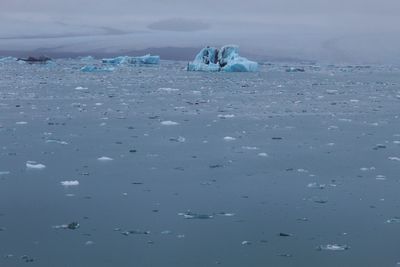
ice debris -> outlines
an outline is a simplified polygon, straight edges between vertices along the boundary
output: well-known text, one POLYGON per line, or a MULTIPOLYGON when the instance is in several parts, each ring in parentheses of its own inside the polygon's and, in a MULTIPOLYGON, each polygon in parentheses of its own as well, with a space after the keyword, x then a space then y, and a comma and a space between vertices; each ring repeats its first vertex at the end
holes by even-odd
POLYGON ((338 251, 344 251, 349 249, 351 248, 347 245, 330 244, 326 244, 328 245, 319 245, 321 246, 317 247, 317 250, 321 250, 338 251))
POLYGON ((102 63, 111 64, 118 64, 116 65, 123 64, 151 64, 155 65, 159 64, 160 58, 160 56, 153 55, 147 54, 147 55, 136 57, 124 56, 120 56, 113 58, 106 58, 102 59, 102 63))
POLYGON ((41 170, 47 167, 45 165, 40 163, 36 163, 35 161, 28 161, 26 162, 26 166, 28 169, 32 169, 41 170))
POLYGON ((239 47, 235 45, 227 45, 219 49, 212 47, 208 47, 204 48, 198 53, 193 62, 188 63, 187 70, 190 71, 207 71, 214 72, 218 71, 231 72, 253 72, 258 70, 258 63, 247 59, 243 57, 239 56, 239 47))
POLYGON ((400 223, 400 217, 394 217, 392 218, 391 218, 387 220, 386 219, 386 223, 390 224, 393 223, 400 223))
POLYGON ((79 184, 79 181, 75 180, 70 180, 72 181, 61 181, 60 184, 65 187, 76 186, 80 185, 79 184))
POLYGON ((190 211, 189 211, 182 213, 178 213, 179 216, 183 216, 186 219, 212 219, 214 217, 213 215, 203 214, 194 213, 190 211))
POLYGON ((54 229, 64 229, 75 230, 79 228, 80 226, 81 225, 77 222, 72 222, 68 224, 56 225, 58 226, 53 226, 54 229))
POLYGON ((110 67, 106 66, 107 67, 102 67, 91 65, 87 65, 79 69, 83 72, 110 72, 115 70, 115 68, 114 67, 110 67))
POLYGON ((101 161, 112 161, 113 159, 109 157, 105 156, 101 156, 103 157, 99 157, 98 160, 101 161))
POLYGON ((179 124, 179 123, 172 121, 168 121, 170 120, 166 121, 162 121, 161 124, 161 125, 168 126, 174 126, 179 124))

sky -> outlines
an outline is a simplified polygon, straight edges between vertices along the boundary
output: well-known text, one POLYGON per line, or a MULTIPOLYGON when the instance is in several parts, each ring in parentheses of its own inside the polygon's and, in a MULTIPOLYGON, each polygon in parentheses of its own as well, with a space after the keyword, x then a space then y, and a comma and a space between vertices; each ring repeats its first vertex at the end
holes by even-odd
POLYGON ((219 46, 226 44, 238 44, 243 52, 261 58, 282 58, 312 60, 332 62, 383 63, 394 64, 400 62, 400 0, 394 0, 255 0, 203 0, 199 1, 187 0, 115 0, 109 1, 89 0, 0 0, 0 51, 32 51, 39 49, 51 51, 89 53, 93 52, 116 53, 159 47, 201 47, 206 45, 219 46))

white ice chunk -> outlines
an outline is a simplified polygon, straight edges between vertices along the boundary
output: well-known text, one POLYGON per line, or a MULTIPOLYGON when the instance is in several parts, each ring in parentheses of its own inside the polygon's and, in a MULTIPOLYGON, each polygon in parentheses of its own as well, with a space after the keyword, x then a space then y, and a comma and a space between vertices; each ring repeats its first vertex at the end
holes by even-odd
POLYGON ((65 187, 76 186, 80 185, 79 184, 79 181, 75 180, 70 180, 72 181, 64 181, 60 182, 61 185, 65 187))
POLYGON ((161 125, 168 126, 172 126, 180 124, 177 122, 171 121, 167 120, 169 121, 163 121, 162 120, 161 125))
POLYGON ((26 166, 28 169, 32 169, 41 170, 47 167, 45 165, 40 163, 36 163, 35 161, 28 161, 26 162, 26 166))
POLYGON ((105 156, 101 156, 103 157, 99 157, 98 160, 101 161, 112 161, 113 159, 109 157, 105 156))

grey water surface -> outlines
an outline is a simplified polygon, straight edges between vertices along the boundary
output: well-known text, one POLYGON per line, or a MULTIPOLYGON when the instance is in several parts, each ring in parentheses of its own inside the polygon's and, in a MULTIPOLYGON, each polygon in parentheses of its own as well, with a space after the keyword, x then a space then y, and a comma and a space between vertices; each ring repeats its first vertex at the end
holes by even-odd
POLYGON ((292 72, 290 64, 264 64, 257 73, 212 73, 186 72, 184 62, 162 61, 160 67, 118 66, 111 72, 82 73, 79 69, 86 64, 78 60, 57 60, 49 64, 41 65, 20 64, 16 62, 0 62, 0 267, 144 266, 181 267, 214 266, 242 267, 263 266, 322 266, 329 267, 400 266, 400 69, 389 66, 364 66, 297 64, 305 72, 292 72))

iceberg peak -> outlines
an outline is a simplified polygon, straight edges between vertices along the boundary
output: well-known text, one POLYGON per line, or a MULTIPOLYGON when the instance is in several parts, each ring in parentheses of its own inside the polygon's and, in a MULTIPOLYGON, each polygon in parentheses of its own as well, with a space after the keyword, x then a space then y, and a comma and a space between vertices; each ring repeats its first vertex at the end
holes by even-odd
POLYGON ((189 71, 214 71, 237 72, 250 72, 257 71, 258 67, 258 63, 247 59, 239 55, 239 46, 235 45, 226 45, 219 49, 212 47, 208 46, 202 49, 196 56, 193 62, 189 63, 187 69, 189 71))

